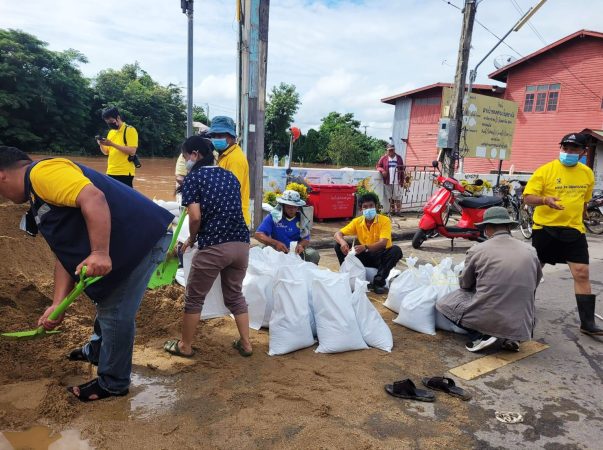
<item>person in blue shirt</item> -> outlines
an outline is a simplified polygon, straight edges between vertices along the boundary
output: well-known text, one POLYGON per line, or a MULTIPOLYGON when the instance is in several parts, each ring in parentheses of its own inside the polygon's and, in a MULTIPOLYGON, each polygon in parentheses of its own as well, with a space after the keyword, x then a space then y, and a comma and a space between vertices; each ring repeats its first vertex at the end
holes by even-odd
POLYGON ((309 247, 310 241, 309 221, 301 211, 301 207, 307 204, 300 197, 299 192, 292 190, 285 190, 281 197, 277 198, 278 204, 263 221, 256 231, 254 237, 262 244, 273 247, 277 251, 289 254, 291 242, 297 242, 295 252, 305 260, 314 264, 318 264, 320 256, 316 250, 309 247))

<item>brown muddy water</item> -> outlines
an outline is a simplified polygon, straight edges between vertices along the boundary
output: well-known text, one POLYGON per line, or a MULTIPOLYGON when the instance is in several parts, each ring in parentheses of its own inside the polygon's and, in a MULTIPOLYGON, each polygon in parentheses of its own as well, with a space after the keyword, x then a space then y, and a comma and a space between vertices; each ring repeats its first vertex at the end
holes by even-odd
MULTIPOLYGON (((136 170, 136 175, 134 179, 134 188, 151 199, 174 200, 175 180, 175 172, 176 158, 171 159, 167 158, 141 158, 142 167, 136 170)), ((51 157, 63 157, 87 166, 104 174, 107 166, 107 157, 89 157, 70 155, 50 155, 32 154, 31 157, 35 160, 51 157)))

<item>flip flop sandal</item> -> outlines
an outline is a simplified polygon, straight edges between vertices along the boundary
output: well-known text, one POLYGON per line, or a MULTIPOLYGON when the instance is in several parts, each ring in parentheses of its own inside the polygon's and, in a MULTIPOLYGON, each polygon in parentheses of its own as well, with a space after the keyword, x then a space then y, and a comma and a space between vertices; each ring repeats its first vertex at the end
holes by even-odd
POLYGON ((165 342, 164 347, 163 347, 165 351, 173 355, 186 358, 190 358, 194 356, 195 355, 195 351, 194 350, 189 354, 183 353, 180 349, 178 345, 179 341, 181 340, 175 339, 173 340, 169 340, 165 342))
POLYGON ((235 340, 232 345, 239 353, 241 356, 246 357, 250 357, 253 353, 253 351, 246 351, 243 347, 240 340, 235 340))
POLYGON ((456 385, 453 379, 445 377, 427 377, 422 379, 422 384, 431 389, 444 392, 452 396, 457 397, 465 401, 472 399, 472 395, 456 385))
POLYGON ((88 358, 85 356, 81 347, 74 349, 67 355, 67 359, 71 361, 78 361, 89 362, 88 358))
POLYGON ((416 388, 415 384, 409 378, 401 381, 396 381, 392 384, 387 384, 384 386, 387 393, 395 397, 406 399, 416 400, 424 402, 434 402, 435 398, 434 394, 428 391, 416 388))
POLYGON ((79 400, 82 402, 89 402, 103 399, 114 396, 124 396, 128 394, 129 390, 119 394, 115 394, 108 391, 102 388, 99 383, 98 378, 78 386, 79 392, 77 396, 72 385, 66 389, 75 396, 79 400), (90 398, 95 395, 96 395, 96 398, 90 398))

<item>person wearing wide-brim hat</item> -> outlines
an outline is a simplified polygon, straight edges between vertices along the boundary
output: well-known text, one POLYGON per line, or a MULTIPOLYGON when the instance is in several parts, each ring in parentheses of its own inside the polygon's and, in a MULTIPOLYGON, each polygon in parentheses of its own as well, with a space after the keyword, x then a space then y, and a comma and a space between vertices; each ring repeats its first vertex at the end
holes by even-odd
POLYGON ((285 253, 292 251, 299 255, 306 261, 318 264, 320 256, 316 250, 309 247, 310 239, 309 219, 306 217, 301 208, 306 205, 305 201, 301 199, 300 195, 297 191, 291 190, 285 190, 281 196, 277 198, 277 205, 263 221, 256 231, 254 237, 262 244, 273 247, 276 250, 285 253), (296 242, 294 249, 290 248, 292 242, 296 242))
POLYGON ((460 289, 443 296, 436 304, 437 310, 456 325, 467 331, 470 341, 466 346, 467 350, 474 352, 487 348, 500 341, 503 349, 514 351, 519 351, 519 342, 530 340, 533 336, 535 321, 535 291, 542 277, 542 270, 536 252, 531 246, 512 237, 510 231, 511 225, 515 224, 505 207, 491 207, 484 214, 483 221, 475 225, 483 229, 488 240, 469 249, 466 256, 465 266, 460 278, 460 289))

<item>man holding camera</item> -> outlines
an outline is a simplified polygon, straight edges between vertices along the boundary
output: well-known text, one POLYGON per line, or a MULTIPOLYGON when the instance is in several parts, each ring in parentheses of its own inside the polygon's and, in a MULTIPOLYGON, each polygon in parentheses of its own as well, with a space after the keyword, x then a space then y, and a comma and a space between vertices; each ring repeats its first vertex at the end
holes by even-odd
POLYGON ((136 129, 132 126, 128 125, 123 121, 117 108, 115 107, 110 107, 102 111, 102 117, 110 129, 106 139, 96 135, 101 152, 108 157, 107 175, 133 188, 133 181, 135 174, 135 168, 140 166, 136 153, 138 145, 138 134, 136 129))

